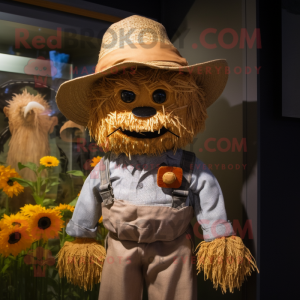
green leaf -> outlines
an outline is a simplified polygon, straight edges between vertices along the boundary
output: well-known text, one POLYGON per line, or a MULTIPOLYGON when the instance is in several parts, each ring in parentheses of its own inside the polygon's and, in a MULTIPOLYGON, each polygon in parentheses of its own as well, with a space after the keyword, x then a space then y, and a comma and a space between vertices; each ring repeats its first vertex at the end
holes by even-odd
POLYGON ((42 205, 43 205, 43 197, 41 197, 35 194, 33 194, 34 199, 37 204, 42 205))
POLYGON ((67 174, 70 174, 76 176, 85 177, 85 176, 82 171, 78 170, 70 170, 72 171, 67 171, 67 174))
POLYGON ((37 167, 35 163, 30 162, 23 164, 19 162, 18 165, 19 170, 23 170, 22 169, 27 167, 28 168, 32 170, 36 173, 37 167))
POLYGON ((43 203, 43 206, 47 206, 54 205, 56 200, 57 199, 44 199, 42 203, 43 203))
POLYGON ((30 188, 34 189, 34 183, 32 181, 24 179, 13 177, 9 179, 13 180, 11 181, 15 181, 17 182, 21 185, 25 187, 32 187, 30 188))
POLYGON ((62 210, 61 212, 63 216, 64 219, 71 219, 72 218, 72 214, 73 214, 71 211, 67 210, 62 210))
POLYGON ((47 183, 48 179, 49 178, 42 178, 41 185, 42 186, 47 183))
POLYGON ((11 263, 11 261, 9 260, 5 260, 5 264, 1 271, 1 273, 5 273, 6 270, 10 267, 11 263))
POLYGON ((42 171, 46 168, 44 165, 40 165, 37 171, 38 173, 42 171))
POLYGON ((67 241, 71 242, 75 240, 75 238, 71 236, 67 235, 65 237, 65 241, 67 241))
POLYGON ((58 180, 57 182, 53 182, 48 186, 50 187, 55 186, 60 184, 60 183, 58 180))
POLYGON ((5 213, 6 211, 6 208, 2 208, 1 210, 0 208, 0 220, 5 213))
POLYGON ((78 197, 77 197, 69 203, 69 205, 74 206, 76 206, 77 200, 78 202, 78 197))

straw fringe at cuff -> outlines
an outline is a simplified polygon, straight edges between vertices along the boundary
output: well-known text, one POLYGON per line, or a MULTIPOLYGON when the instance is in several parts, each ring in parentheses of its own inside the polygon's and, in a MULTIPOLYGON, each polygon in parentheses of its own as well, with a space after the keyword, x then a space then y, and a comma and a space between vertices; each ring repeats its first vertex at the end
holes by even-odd
POLYGON ((73 242, 66 242, 62 248, 57 255, 58 259, 58 263, 57 265, 59 272, 59 277, 66 277, 68 282, 77 285, 85 290, 92 289, 93 285, 99 283, 101 280, 101 276, 103 265, 105 259, 106 253, 105 249, 93 239, 85 238, 87 239, 77 239, 73 242))
POLYGON ((198 274, 203 270, 205 280, 210 279, 216 289, 220 286, 222 293, 226 293, 227 287, 232 294, 235 288, 241 289, 240 288, 247 276, 251 275, 251 272, 255 270, 259 271, 257 267, 256 262, 250 251, 243 243, 242 238, 235 236, 228 237, 224 237, 216 239, 210 242, 203 241, 196 247, 196 252, 198 248, 197 257, 197 266, 198 274))

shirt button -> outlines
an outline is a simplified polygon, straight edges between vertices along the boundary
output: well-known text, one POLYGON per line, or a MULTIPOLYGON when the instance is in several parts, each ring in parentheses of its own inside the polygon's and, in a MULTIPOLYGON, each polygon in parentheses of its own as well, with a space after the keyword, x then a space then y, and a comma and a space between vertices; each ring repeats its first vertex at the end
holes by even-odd
POLYGON ((139 183, 137 186, 137 189, 142 189, 143 187, 143 183, 139 183))

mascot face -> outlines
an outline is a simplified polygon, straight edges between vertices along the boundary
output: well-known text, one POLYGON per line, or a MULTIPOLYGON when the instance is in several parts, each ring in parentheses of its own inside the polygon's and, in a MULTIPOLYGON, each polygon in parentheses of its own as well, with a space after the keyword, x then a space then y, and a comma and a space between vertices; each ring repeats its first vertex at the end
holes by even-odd
POLYGON ((204 129, 205 120, 207 116, 205 107, 204 94, 192 75, 184 73, 144 68, 109 76, 102 78, 94 84, 89 97, 90 103, 90 118, 88 127, 93 138, 106 150, 118 153, 124 153, 128 156, 138 154, 158 155, 167 150, 182 148, 192 141, 195 134, 204 129))

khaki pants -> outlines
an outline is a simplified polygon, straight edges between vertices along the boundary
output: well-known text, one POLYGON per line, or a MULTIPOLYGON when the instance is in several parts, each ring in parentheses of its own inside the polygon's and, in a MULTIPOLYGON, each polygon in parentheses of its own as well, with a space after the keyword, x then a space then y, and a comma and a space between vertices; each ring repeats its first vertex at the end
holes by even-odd
POLYGON ((121 241, 109 235, 108 242, 107 256, 104 264, 100 289, 99 300, 142 300, 143 282, 144 280, 147 287, 149 300, 197 300, 196 267, 196 259, 192 253, 192 241, 189 235, 183 234, 172 241, 158 241, 151 243, 139 243, 132 241, 121 241))

